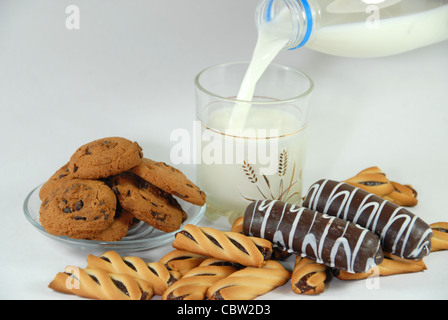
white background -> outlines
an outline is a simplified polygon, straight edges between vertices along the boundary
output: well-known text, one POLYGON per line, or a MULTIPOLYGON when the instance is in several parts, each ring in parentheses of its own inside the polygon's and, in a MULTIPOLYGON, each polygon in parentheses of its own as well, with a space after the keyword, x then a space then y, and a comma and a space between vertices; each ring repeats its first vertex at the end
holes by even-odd
MULTIPOLYGON (((46 285, 68 264, 85 266, 85 259, 90 252, 70 248, 42 235, 25 219, 22 208, 26 195, 67 161, 76 148, 94 139, 110 136, 121 136, 140 142, 146 157, 169 162, 170 134, 176 128, 190 129, 195 116, 194 76, 201 70, 213 64, 250 59, 256 40, 254 20, 255 0, 173 0, 169 1, 141 0, 36 0, 30 1, 0 0, 0 135, 1 139, 0 192, 1 215, 0 234, 0 299, 79 299, 51 291, 46 285), (73 4, 81 8, 80 30, 68 30, 65 25, 66 7, 73 4)), ((313 97, 304 188, 320 178, 345 179, 370 166, 379 166, 392 180, 412 184, 419 193, 419 205, 411 210, 428 222, 448 221, 447 198, 448 164, 448 42, 396 56, 374 59, 352 59, 329 56, 305 49, 280 53, 275 62, 301 69, 313 78, 316 85, 313 97)), ((379 289, 369 289, 366 281, 346 282, 333 279, 324 293, 318 296, 301 296, 293 294, 288 284, 261 298, 268 299, 448 299, 447 252, 437 252, 424 259, 429 269, 421 273, 380 278, 379 289)), ((128 254, 140 256, 148 261, 156 261, 172 247, 128 254)), ((184 165, 178 167, 194 180, 194 166, 184 165)))

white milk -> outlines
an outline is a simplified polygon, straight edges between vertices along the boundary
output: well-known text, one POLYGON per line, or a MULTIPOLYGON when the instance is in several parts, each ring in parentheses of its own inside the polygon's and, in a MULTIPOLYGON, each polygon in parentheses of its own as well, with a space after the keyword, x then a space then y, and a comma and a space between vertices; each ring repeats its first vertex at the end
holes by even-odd
POLYGON ((306 144, 306 135, 305 130, 294 115, 285 111, 257 107, 253 107, 249 110, 246 124, 248 128, 252 128, 245 137, 240 137, 223 134, 222 130, 226 128, 233 112, 230 108, 217 110, 212 115, 209 122, 210 127, 202 127, 202 135, 210 138, 210 143, 202 142, 202 159, 203 163, 198 166, 197 177, 199 185, 207 193, 207 209, 206 216, 210 219, 215 220, 222 216, 228 217, 230 223, 242 215, 251 201, 261 199, 278 199, 294 203, 301 203, 302 183, 302 170, 304 165, 306 144), (222 159, 219 163, 205 163, 211 153, 221 152, 216 150, 222 150, 222 159), (217 141, 221 142, 222 147, 215 147, 217 141), (274 137, 270 135, 272 129, 277 133, 274 137), (265 174, 259 171, 264 168, 265 174), (263 139, 268 135, 271 139, 263 139))
POLYGON ((390 18, 380 17, 377 25, 365 22, 341 24, 323 27, 316 31, 310 41, 306 46, 311 49, 325 53, 335 55, 351 57, 378 57, 396 54, 422 47, 448 39, 448 4, 444 6, 419 13, 416 13, 394 18, 390 18))

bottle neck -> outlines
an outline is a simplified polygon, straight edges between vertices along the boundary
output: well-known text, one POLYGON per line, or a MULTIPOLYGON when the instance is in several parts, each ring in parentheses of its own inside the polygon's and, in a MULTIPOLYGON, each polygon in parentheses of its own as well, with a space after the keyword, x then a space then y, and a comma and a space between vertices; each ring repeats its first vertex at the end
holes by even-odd
POLYGON ((305 46, 311 37, 314 29, 316 14, 311 2, 313 0, 261 0, 256 11, 256 22, 258 26, 268 23, 280 15, 284 10, 288 10, 288 15, 291 20, 291 34, 289 40, 284 49, 287 50, 293 50, 305 46))

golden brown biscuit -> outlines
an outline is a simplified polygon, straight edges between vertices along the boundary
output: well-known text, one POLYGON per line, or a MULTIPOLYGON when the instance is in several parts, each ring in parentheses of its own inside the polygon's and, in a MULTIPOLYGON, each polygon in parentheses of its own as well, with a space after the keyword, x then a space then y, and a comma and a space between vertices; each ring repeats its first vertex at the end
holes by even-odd
POLYGON ((425 263, 421 260, 410 260, 401 258, 388 253, 384 253, 385 257, 382 263, 368 272, 364 273, 350 273, 343 271, 337 272, 337 278, 341 280, 354 280, 365 279, 374 276, 387 276, 399 274, 411 273, 423 271, 427 269, 425 263))
POLYGON ((39 198, 42 200, 48 195, 52 192, 53 192, 61 188, 61 185, 66 181, 74 178, 70 172, 68 168, 68 164, 66 164, 59 169, 50 177, 48 181, 43 184, 39 192, 39 198))
POLYGON ((261 268, 247 267, 233 273, 227 277, 216 282, 207 289, 207 298, 211 300, 252 300, 286 283, 290 278, 290 273, 277 261, 270 260, 261 268))
POLYGON ((53 281, 49 284, 49 288, 59 292, 77 295, 85 298, 105 300, 150 300, 153 295, 153 290, 150 284, 143 280, 134 278, 128 275, 122 274, 109 274, 103 270, 97 269, 84 269, 74 266, 66 266, 65 271, 57 274, 53 281))
POLYGON ((114 219, 117 201, 114 192, 106 185, 102 181, 73 179, 65 182, 60 189, 48 195, 43 201, 40 208, 40 222, 46 231, 53 235, 64 236, 68 236, 72 238, 87 239, 109 228, 114 219))
POLYGON ((155 228, 165 232, 172 232, 178 230, 186 217, 186 213, 175 199, 170 195, 157 188, 130 172, 127 172, 107 178, 107 183, 115 193, 120 204, 124 209, 132 213, 138 219, 147 223, 155 228))
POLYGON ((163 264, 168 270, 172 271, 176 271, 183 275, 192 269, 200 265, 203 261, 207 259, 208 257, 201 255, 182 250, 177 250, 177 249, 170 252, 160 259, 159 262, 163 264))
POLYGON ((121 137, 110 137, 93 141, 82 146, 71 156, 68 167, 74 178, 91 179, 105 178, 128 170, 140 164, 141 160, 143 156, 141 147, 137 143, 121 137))
POLYGON ((202 228, 189 224, 184 227, 184 229, 176 234, 173 244, 174 248, 212 257, 222 260, 238 263, 247 266, 260 267, 272 256, 272 243, 264 239, 254 237, 250 237, 234 232, 225 232, 212 228, 202 227, 202 228))
POLYGON ((233 224, 232 225, 231 230, 232 232, 241 233, 243 232, 243 228, 244 216, 235 220, 233 224))
POLYGON ((235 266, 228 262, 212 258, 205 260, 198 266, 192 269, 185 274, 182 278, 167 289, 162 296, 162 300, 205 300, 207 289, 213 284, 231 274, 237 270, 235 266))
POLYGON ((291 284, 293 292, 300 294, 315 295, 324 292, 325 288, 325 280, 327 279, 326 266, 318 263, 310 259, 302 257, 298 254, 295 260, 295 264, 291 279, 291 284))
POLYGON ((202 191, 179 170, 163 162, 156 162, 150 159, 143 158, 140 164, 133 168, 131 171, 150 183, 155 186, 166 192, 193 204, 203 206, 206 201, 206 194, 202 191))
POLYGON ((146 263, 141 259, 137 257, 121 257, 116 251, 108 251, 99 256, 89 255, 87 259, 88 264, 87 268, 92 269, 100 269, 110 273, 126 274, 134 278, 142 279, 148 282, 153 287, 155 295, 160 295, 174 282, 181 278, 180 272, 172 271, 170 272, 164 265, 158 262, 146 263))
POLYGON ((431 241, 432 247, 431 252, 434 252, 444 250, 448 250, 448 223, 446 222, 437 222, 439 223, 434 223, 430 225, 433 231, 433 236, 431 241))
POLYGON ((370 167, 360 172, 355 176, 345 181, 347 183, 354 186, 394 203, 400 206, 414 206, 418 203, 416 190, 410 185, 403 185, 397 182, 390 181, 382 171, 377 167, 370 167))
POLYGON ((135 217, 129 212, 121 208, 117 208, 115 216, 113 221, 109 227, 105 230, 93 235, 88 239, 98 241, 105 241, 109 242, 118 241, 125 237, 130 229, 133 225, 135 221, 135 217))

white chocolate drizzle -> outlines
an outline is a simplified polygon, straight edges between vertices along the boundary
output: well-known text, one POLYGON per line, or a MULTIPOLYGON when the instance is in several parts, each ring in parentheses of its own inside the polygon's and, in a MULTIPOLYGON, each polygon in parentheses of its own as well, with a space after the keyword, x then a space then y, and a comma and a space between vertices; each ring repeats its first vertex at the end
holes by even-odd
POLYGON ((392 233, 395 237, 392 245, 392 253, 404 258, 410 259, 419 257, 429 254, 430 250, 430 236, 433 232, 429 227, 419 236, 420 238, 416 247, 406 254, 405 251, 413 234, 414 226, 419 218, 410 213, 406 209, 370 194, 365 195, 365 192, 356 187, 350 186, 342 182, 337 183, 330 192, 325 204, 322 204, 322 193, 330 180, 326 179, 311 186, 308 193, 306 201, 308 203, 307 207, 312 210, 318 210, 323 206, 322 212, 346 220, 350 220, 356 224, 361 218, 365 222, 363 226, 378 235, 383 244, 392 233), (356 195, 363 198, 354 216, 350 219, 348 215, 352 202, 356 195), (384 207, 388 207, 389 211, 392 206, 396 207, 380 231, 378 223, 382 216, 385 221, 386 220, 384 207), (336 200, 340 201, 337 209, 332 208, 330 213, 330 207, 336 200), (349 186, 350 190, 339 190, 343 186, 349 186), (396 251, 401 240, 401 249, 396 251), (377 198, 372 200, 370 198, 377 198), (397 227, 400 222, 401 224, 397 227))
MULTIPOLYGON (((310 257, 318 262, 331 267, 341 268, 335 262, 341 246, 346 256, 346 272, 355 273, 355 262, 359 263, 358 256, 364 240, 366 236, 370 231, 357 225, 355 226, 361 230, 356 241, 356 244, 352 249, 346 235, 346 233, 352 223, 344 220, 345 227, 340 236, 335 239, 331 239, 327 238, 331 229, 334 228, 335 219, 340 224, 342 220, 336 218, 336 217, 314 211, 313 212, 306 208, 272 200, 261 200, 256 202, 251 213, 249 228, 249 235, 266 238, 266 227, 275 204, 283 205, 282 213, 275 229, 272 241, 290 252, 295 252, 304 256, 308 256, 306 253, 308 248, 311 248, 314 256, 310 257), (306 234, 297 235, 297 230, 302 216, 305 210, 308 210, 307 214, 314 214, 314 218, 308 227, 306 234), (288 234, 284 235, 280 229, 280 225, 285 217, 290 214, 295 215, 288 234), (324 229, 321 234, 314 233, 316 218, 319 216, 327 221, 324 229), (258 220, 256 227, 254 224, 255 215, 259 215, 263 214, 262 222, 258 220), (323 258, 324 246, 327 246, 327 251, 331 251, 329 257, 323 258), (300 249, 294 247, 294 240, 302 243, 300 249), (259 234, 255 231, 257 226, 259 226, 259 234)), ((365 272, 376 266, 375 255, 366 259, 365 264, 365 269, 360 272, 365 272)), ((380 250, 378 241, 378 247, 371 249, 376 249, 375 254, 380 250)))

